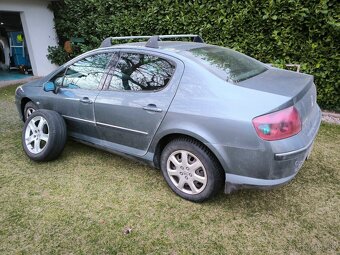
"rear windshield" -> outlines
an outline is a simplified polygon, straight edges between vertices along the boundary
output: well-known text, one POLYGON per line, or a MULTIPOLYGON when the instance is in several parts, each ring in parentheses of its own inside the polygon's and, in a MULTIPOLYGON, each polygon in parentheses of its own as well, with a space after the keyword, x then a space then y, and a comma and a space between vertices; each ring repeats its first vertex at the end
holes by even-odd
POLYGON ((260 62, 245 55, 230 49, 222 47, 214 46, 209 46, 207 47, 196 48, 186 51, 191 55, 197 59, 198 58, 202 64, 222 78, 228 81, 239 82, 248 79, 257 75, 267 70, 266 66, 260 62))

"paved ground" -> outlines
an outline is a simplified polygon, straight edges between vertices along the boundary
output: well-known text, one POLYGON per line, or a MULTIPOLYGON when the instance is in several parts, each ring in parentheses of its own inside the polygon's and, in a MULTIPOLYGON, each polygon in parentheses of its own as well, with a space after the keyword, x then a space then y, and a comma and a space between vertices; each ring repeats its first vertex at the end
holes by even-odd
POLYGON ((6 80, 7 81, 13 80, 24 79, 28 77, 32 76, 32 74, 24 74, 18 71, 19 70, 14 70, 8 71, 0 70, 0 80, 2 81, 6 80))
POLYGON ((14 80, 0 80, 0 88, 3 87, 16 84, 29 82, 29 81, 41 78, 38 76, 28 76, 27 78, 14 80))

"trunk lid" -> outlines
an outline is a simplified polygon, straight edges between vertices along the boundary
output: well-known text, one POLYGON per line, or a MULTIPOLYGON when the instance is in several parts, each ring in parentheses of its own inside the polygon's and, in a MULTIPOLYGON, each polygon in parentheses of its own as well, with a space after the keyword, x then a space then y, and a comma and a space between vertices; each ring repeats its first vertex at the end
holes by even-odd
POLYGON ((300 93, 304 94, 313 84, 313 76, 305 74, 279 69, 271 68, 266 71, 256 76, 241 82, 237 83, 238 86, 244 87, 265 92, 270 93, 276 94, 292 98, 298 97, 300 93))
POLYGON ((256 76, 236 84, 239 86, 247 88, 287 97, 287 102, 272 110, 272 112, 286 108, 290 106, 294 105, 298 111, 302 122, 302 128, 311 125, 313 121, 313 116, 317 115, 318 109, 316 101, 316 89, 313 80, 313 76, 306 74, 298 73, 290 71, 273 68, 271 68, 266 71, 256 76))

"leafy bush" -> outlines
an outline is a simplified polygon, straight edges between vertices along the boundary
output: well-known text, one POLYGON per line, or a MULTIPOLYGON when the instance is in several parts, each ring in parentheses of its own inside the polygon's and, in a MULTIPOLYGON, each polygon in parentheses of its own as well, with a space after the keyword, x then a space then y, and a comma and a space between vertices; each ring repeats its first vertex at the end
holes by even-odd
POLYGON ((318 91, 318 101, 322 108, 340 110, 340 74, 339 70, 340 62, 339 50, 340 26, 340 7, 336 0, 312 0, 308 1, 300 0, 255 0, 237 1, 233 0, 199 1, 191 0, 187 1, 175 0, 128 0, 124 1, 104 0, 64 0, 51 4, 55 14, 56 28, 61 44, 72 37, 80 37, 85 39, 85 43, 78 45, 80 50, 68 56, 62 53, 62 48, 50 48, 50 59, 59 64, 81 52, 98 47, 104 38, 110 36, 196 33, 203 36, 205 42, 229 47, 249 55, 266 63, 272 63, 278 65, 293 63, 301 65, 301 71, 314 75, 318 91))

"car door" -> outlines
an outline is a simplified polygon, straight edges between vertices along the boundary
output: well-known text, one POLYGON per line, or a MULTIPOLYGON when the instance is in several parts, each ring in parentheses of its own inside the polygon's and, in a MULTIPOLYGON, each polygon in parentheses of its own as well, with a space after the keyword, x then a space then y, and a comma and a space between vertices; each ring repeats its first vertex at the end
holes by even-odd
POLYGON ((98 95, 95 102, 95 115, 97 127, 106 146, 119 151, 137 155, 144 155, 147 151, 152 139, 165 115, 174 96, 176 91, 184 69, 184 64, 176 58, 165 55, 131 50, 132 51, 121 51, 115 65, 110 70, 105 87, 98 95))
POLYGON ((49 80, 55 83, 58 92, 54 93, 48 92, 43 108, 50 109, 59 112, 65 119, 68 127, 69 135, 79 137, 77 138, 88 140, 88 137, 100 138, 96 128, 94 110, 94 103, 97 96, 102 87, 107 74, 106 69, 112 56, 112 53, 100 53, 87 56, 75 62, 49 80))

